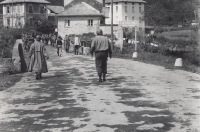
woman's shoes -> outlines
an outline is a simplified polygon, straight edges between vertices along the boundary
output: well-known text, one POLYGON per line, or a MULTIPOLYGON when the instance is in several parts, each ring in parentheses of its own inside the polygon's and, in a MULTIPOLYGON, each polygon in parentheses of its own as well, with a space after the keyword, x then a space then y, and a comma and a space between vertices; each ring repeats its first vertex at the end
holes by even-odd
POLYGON ((36 73, 36 80, 42 79, 42 78, 41 74, 36 73))

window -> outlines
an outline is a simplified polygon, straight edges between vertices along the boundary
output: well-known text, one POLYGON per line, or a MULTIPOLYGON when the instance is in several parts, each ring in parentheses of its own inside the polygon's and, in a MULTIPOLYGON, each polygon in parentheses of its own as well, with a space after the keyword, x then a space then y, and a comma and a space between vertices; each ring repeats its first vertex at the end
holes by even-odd
POLYGON ((132 13, 134 13, 134 6, 132 6, 132 13))
POLYGON ((125 5, 127 5, 127 2, 125 2, 125 5))
POLYGON ((126 15, 125 17, 125 21, 129 20, 128 19, 126 15))
POLYGON ((20 5, 17 5, 17 12, 20 13, 21 12, 20 9, 20 5))
POLYGON ((118 12, 118 6, 116 6, 116 12, 118 12))
POLYGON ((8 15, 10 12, 10 8, 11 7, 7 6, 7 11, 8 15))
POLYGON ((93 20, 88 20, 88 26, 93 26, 93 20))
POLYGON ((134 2, 132 2, 132 5, 134 5, 134 2))
POLYGON ((29 25, 33 25, 33 18, 29 18, 29 25))
POLYGON ((32 6, 28 6, 28 11, 29 13, 33 13, 33 7, 32 6))
POLYGON ((139 22, 142 23, 142 19, 143 18, 139 17, 139 22))
POLYGON ((116 5, 118 5, 118 2, 116 2, 116 5))
POLYGON ((70 20, 66 20, 65 23, 65 27, 70 27, 70 20))
POLYGON ((44 13, 44 7, 42 6, 40 6, 40 13, 44 13))
POLYGON ((108 11, 110 12, 110 7, 108 7, 108 11))
POLYGON ((140 14, 142 11, 140 6, 139 9, 140 14))
POLYGON ((141 5, 141 3, 138 4, 141 5))
POLYGON ((127 6, 125 6, 125 12, 127 12, 127 6))
POLYGON ((142 31, 142 28, 139 28, 139 31, 142 31))
POLYGON ((10 26, 10 19, 7 19, 7 26, 10 26))
POLYGON ((134 20, 134 15, 132 18, 133 22, 134 20))

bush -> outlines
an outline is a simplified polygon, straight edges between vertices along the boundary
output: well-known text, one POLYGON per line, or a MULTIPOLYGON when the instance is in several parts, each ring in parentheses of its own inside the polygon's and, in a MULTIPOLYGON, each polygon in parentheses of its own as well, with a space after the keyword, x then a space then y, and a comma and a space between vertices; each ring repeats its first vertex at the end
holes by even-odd
POLYGON ((12 56, 12 50, 15 43, 15 39, 16 40, 14 36, 14 32, 10 30, 9 32, 9 30, 7 31, 1 30, 0 33, 0 51, 1 55, 0 56, 3 58, 11 58, 12 56))

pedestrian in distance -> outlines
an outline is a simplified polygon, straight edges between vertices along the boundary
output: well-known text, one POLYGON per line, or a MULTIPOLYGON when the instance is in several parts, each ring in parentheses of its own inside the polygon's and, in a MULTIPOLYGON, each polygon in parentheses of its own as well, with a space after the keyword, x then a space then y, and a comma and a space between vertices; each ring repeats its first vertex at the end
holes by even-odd
POLYGON ((58 56, 61 56, 62 48, 62 37, 60 36, 59 35, 56 41, 57 48, 57 52, 58 56))
POLYGON ((70 42, 70 40, 67 34, 64 39, 64 48, 66 52, 69 52, 70 42))
POLYGON ((74 45, 74 49, 75 55, 78 55, 78 51, 80 46, 80 40, 77 35, 76 37, 75 35, 74 45))
POLYGON ((41 42, 41 36, 39 35, 36 36, 36 41, 32 44, 29 52, 29 55, 31 59, 29 65, 28 71, 31 72, 33 72, 33 70, 36 74, 36 80, 41 79, 42 77, 42 73, 46 73, 48 72, 46 60, 49 58, 44 44, 42 43, 41 42))
POLYGON ((112 56, 111 46, 107 37, 105 36, 103 36, 103 31, 100 29, 98 29, 96 33, 98 35, 94 37, 92 41, 90 55, 91 53, 91 57, 93 57, 93 53, 95 53, 95 62, 96 68, 99 78, 99 82, 106 81, 107 67, 107 59, 109 56, 111 60, 112 56), (103 81, 102 78, 102 74, 103 76, 103 81))
POLYGON ((29 52, 31 46, 34 42, 34 38, 32 37, 31 37, 26 40, 28 40, 27 43, 26 47, 27 45, 26 49, 26 52, 29 52))

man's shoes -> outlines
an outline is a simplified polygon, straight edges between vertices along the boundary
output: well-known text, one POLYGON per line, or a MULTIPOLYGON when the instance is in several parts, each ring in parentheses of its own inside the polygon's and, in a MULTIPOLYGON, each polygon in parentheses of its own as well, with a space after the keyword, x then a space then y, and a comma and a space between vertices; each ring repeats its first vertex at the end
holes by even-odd
POLYGON ((36 80, 40 79, 39 78, 39 74, 36 74, 36 80))
POLYGON ((103 81, 106 81, 106 76, 107 75, 103 74, 103 81))
POLYGON ((102 75, 99 75, 99 82, 103 82, 102 79, 102 75))
POLYGON ((39 73, 39 78, 42 79, 41 73, 40 75, 39 73))

